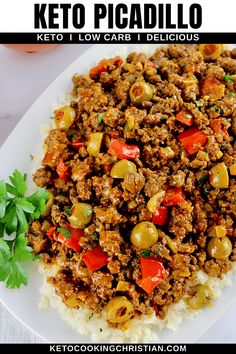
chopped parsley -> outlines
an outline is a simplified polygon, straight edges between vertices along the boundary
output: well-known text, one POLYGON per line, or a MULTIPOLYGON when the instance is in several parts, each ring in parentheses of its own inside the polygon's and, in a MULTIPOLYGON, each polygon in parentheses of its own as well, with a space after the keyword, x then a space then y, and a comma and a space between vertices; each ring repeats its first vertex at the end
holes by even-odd
POLYGON ((156 69, 156 73, 158 73, 160 69, 160 66, 157 66, 156 69))
POLYGON ((209 189, 205 188, 204 187, 202 192, 205 197, 207 197, 210 192, 209 189))
POLYGON ((144 258, 150 257, 149 256, 151 252, 150 250, 145 250, 140 253, 140 255, 144 258))
POLYGON ((31 153, 30 156, 30 160, 33 161, 34 157, 31 153))
POLYGON ((105 113, 106 112, 102 112, 98 114, 98 119, 97 120, 98 124, 101 124, 102 120, 103 122, 103 117, 105 113))
POLYGON ((101 333, 103 330, 101 327, 100 329, 99 329, 101 333))
POLYGON ((98 233, 96 231, 92 233, 94 236, 92 240, 92 241, 97 242, 99 241, 98 233))
POLYGON ((127 131, 131 130, 130 129, 128 122, 126 122, 125 126, 125 130, 127 131))
POLYGON ((213 107, 216 112, 220 112, 220 108, 216 105, 213 106, 213 107))
POLYGON ((89 321, 93 316, 95 314, 91 313, 90 313, 89 317, 89 321))
POLYGON ((233 77, 229 74, 225 75, 223 80, 227 82, 228 81, 229 81, 233 83, 234 81, 233 77))
POLYGON ((229 98, 234 97, 236 95, 232 92, 231 91, 228 95, 229 98))
POLYGON ((201 99, 195 102, 196 103, 196 107, 199 108, 200 108, 204 105, 204 101, 201 99))
POLYGON ((68 215, 72 214, 71 213, 71 209, 70 208, 66 208, 64 212, 68 215))
POLYGON ((66 238, 70 238, 71 237, 71 233, 68 229, 61 227, 62 228, 57 228, 57 231, 61 233, 63 237, 64 236, 66 238))

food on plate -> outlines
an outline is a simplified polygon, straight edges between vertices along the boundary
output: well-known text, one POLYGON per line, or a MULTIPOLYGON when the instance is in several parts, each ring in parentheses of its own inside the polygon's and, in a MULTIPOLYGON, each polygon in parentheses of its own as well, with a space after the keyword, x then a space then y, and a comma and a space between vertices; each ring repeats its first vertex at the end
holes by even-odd
POLYGON ((55 128, 50 131, 44 142, 45 152, 41 167, 34 173, 33 178, 37 186, 48 191, 45 209, 39 220, 33 220, 26 235, 32 248, 46 268, 55 270, 47 280, 66 306, 73 309, 86 308, 93 314, 102 314, 110 327, 122 330, 127 329, 132 321, 143 315, 154 316, 164 321, 172 306, 182 301, 191 312, 211 305, 215 298, 213 289, 207 281, 202 283, 199 279, 199 271, 208 279, 216 278, 221 279, 230 271, 235 261, 236 167, 236 118, 234 84, 236 80, 236 59, 235 50, 224 50, 223 45, 171 45, 159 48, 149 57, 143 53, 130 53, 125 61, 118 57, 104 59, 91 69, 87 75, 73 75, 73 87, 70 104, 57 109, 54 116, 55 128))
POLYGON ((58 267, 56 274, 47 279, 63 302, 72 307, 86 306, 94 313, 105 311, 109 325, 121 329, 126 321, 154 311, 160 319, 165 318, 169 307, 183 298, 191 309, 200 309, 212 303, 214 297, 208 285, 198 284, 197 275, 200 270, 212 277, 222 278, 230 269, 235 258, 235 197, 236 193, 235 170, 236 161, 235 144, 235 99, 233 86, 236 69, 235 53, 224 50, 221 44, 198 45, 172 45, 160 48, 149 58, 144 54, 130 53, 125 61, 119 57, 103 60, 90 70, 88 75, 74 75, 71 104, 57 109, 54 117, 56 129, 51 130, 45 141, 46 150, 42 166, 33 174, 36 184, 47 189, 52 196, 47 203, 51 211, 32 223, 28 233, 31 247, 35 249, 32 234, 36 239, 42 239, 42 249, 37 249, 44 264, 58 267))

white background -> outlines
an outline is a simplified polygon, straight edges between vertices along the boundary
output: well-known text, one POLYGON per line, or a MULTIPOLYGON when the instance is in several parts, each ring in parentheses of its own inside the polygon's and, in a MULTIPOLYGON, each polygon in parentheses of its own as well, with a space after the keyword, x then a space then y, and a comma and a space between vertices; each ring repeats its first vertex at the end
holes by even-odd
MULTIPOLYGON (((68 65, 90 46, 88 45, 64 45, 58 47, 52 51, 42 54, 29 55, 17 53, 0 46, 0 76, 1 80, 0 91, 0 146, 10 133, 10 132, 26 111, 34 101, 46 88, 68 65)), ((236 302, 229 309, 216 323, 212 328, 207 331, 205 335, 200 338, 199 343, 231 343, 236 341, 236 328, 235 324, 236 312, 236 302)), ((23 342, 30 343, 39 342, 40 339, 25 328, 16 320, 0 305, 0 343, 19 343, 23 342)))
MULTIPOLYGON (((190 29, 180 31, 195 32, 236 32, 235 17, 236 1, 232 0, 217 1, 211 0, 184 0, 180 1, 176 0, 160 1, 161 3, 171 3, 173 8, 173 18, 175 21, 176 15, 176 3, 183 3, 186 10, 184 13, 184 19, 188 21, 188 9, 190 4, 197 3, 201 4, 203 11, 203 24, 201 28, 196 30, 190 29)), ((33 0, 6 0, 8 1, 0 0, 0 32, 34 32, 34 7, 33 4, 42 2, 47 4, 47 1, 33 0)), ((93 11, 94 3, 101 3, 105 4, 110 3, 116 4, 122 2, 119 0, 105 0, 101 1, 97 0, 80 0, 82 1, 72 0, 67 1, 72 4, 77 3, 81 3, 86 5, 86 26, 80 32, 89 32, 94 31, 93 24, 94 15, 93 11)), ((121 1, 129 6, 132 3, 149 3, 158 4, 159 1, 151 0, 141 0, 137 1, 125 0, 121 1)), ((100 31, 108 31, 107 25, 107 21, 103 20, 100 31)), ((65 0, 50 0, 49 3, 65 3, 65 0)), ((71 26, 68 30, 64 30, 64 32, 75 32, 77 31, 71 26)), ((62 32, 63 32, 63 29, 53 30, 51 32, 62 32)), ((37 32, 50 32, 47 30, 35 30, 37 32)), ((158 30, 148 30, 148 32, 158 32, 158 30)), ((171 32, 174 30, 160 30, 162 33, 163 31, 171 32)), ((111 30, 109 31, 113 32, 116 30, 111 30)), ((137 31, 135 28, 133 31, 137 31)))

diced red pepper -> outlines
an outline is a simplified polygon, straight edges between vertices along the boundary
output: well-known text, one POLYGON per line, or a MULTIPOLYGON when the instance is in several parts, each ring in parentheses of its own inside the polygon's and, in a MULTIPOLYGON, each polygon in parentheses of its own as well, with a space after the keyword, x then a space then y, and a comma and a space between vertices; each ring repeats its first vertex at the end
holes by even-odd
POLYGON ((140 156, 140 150, 138 146, 136 145, 130 145, 126 144, 122 141, 118 139, 111 139, 110 147, 109 148, 108 153, 116 156, 120 158, 121 159, 128 159, 134 160, 140 156))
POLYGON ((98 246, 92 250, 87 252, 82 255, 82 258, 85 263, 90 272, 100 269, 108 263, 109 257, 102 249, 100 246, 98 246))
POLYGON ((225 136, 228 136, 228 133, 222 122, 224 120, 221 118, 214 118, 216 119, 211 119, 210 122, 210 126, 214 133, 217 134, 221 133, 225 136))
POLYGON ((189 129, 178 135, 178 138, 184 147, 188 154, 192 155, 199 151, 203 147, 207 144, 208 140, 208 138, 206 134, 202 131, 197 128, 194 127, 189 129))
POLYGON ((84 231, 80 229, 73 228, 71 225, 67 224, 65 228, 70 231, 71 235, 69 238, 64 237, 61 232, 58 233, 57 238, 58 241, 63 244, 67 247, 72 249, 76 252, 78 252, 81 250, 81 246, 79 245, 79 241, 81 237, 84 233, 84 231))
POLYGON ((51 241, 52 239, 53 241, 53 237, 56 233, 56 231, 57 227, 56 226, 54 227, 49 227, 51 228, 47 231, 47 235, 51 241))
POLYGON ((154 215, 153 213, 152 220, 152 222, 157 225, 161 225, 160 226, 166 225, 166 224, 168 220, 168 208, 164 206, 160 206, 156 211, 154 215))
POLYGON ((150 276, 153 277, 157 277, 155 276, 161 277, 165 275, 166 273, 165 269, 162 262, 156 258, 155 257, 151 257, 143 258, 145 257, 140 257, 140 262, 141 268, 142 278, 146 278, 150 276))
POLYGON ((184 109, 178 113, 175 118, 178 121, 188 126, 191 126, 193 123, 193 118, 191 112, 187 111, 189 110, 184 109))
POLYGON ((117 67, 121 66, 123 62, 121 58, 121 57, 118 56, 114 58, 114 63, 117 67))
POLYGON ((160 315, 159 314, 159 312, 158 305, 156 304, 153 305, 155 312, 156 316, 160 315))
POLYGON ((210 126, 214 133, 216 134, 222 132, 222 118, 218 118, 214 119, 211 119, 210 122, 210 126))
POLYGON ((117 57, 106 60, 103 60, 96 66, 91 69, 89 73, 89 77, 92 79, 93 79, 98 76, 103 72, 108 72, 109 68, 109 64, 112 64, 118 67, 122 64, 122 60, 120 57, 117 57))
POLYGON ((77 151, 81 150, 79 149, 85 145, 83 142, 82 142, 78 140, 74 141, 71 143, 71 146, 77 150, 77 151))
POLYGON ((227 235, 232 236, 233 236, 234 232, 234 231, 233 227, 229 227, 231 228, 227 228, 226 233, 227 235))
POLYGON ((141 287, 149 294, 151 293, 154 288, 164 280, 167 274, 162 262, 157 259, 153 257, 143 258, 142 256, 140 259, 141 267, 142 279, 138 280, 137 284, 141 287))
POLYGON ((65 164, 63 160, 61 159, 59 162, 59 163, 56 170, 58 175, 60 179, 65 180, 67 179, 68 175, 68 168, 65 164))
POLYGON ((169 186, 166 190, 165 196, 163 202, 164 206, 170 206, 179 205, 183 203, 186 199, 186 197, 184 192, 181 187, 169 188, 169 186))

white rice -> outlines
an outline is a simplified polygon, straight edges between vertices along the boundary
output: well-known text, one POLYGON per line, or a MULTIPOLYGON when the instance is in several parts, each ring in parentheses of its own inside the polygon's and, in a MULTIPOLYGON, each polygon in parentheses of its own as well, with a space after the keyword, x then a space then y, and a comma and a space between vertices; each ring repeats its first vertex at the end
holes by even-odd
MULTIPOLYGON (((42 296, 41 300, 38 308, 45 309, 49 306, 57 310, 62 319, 68 323, 73 329, 82 335, 91 336, 91 340, 95 342, 126 343, 150 343, 159 341, 158 333, 164 328, 176 331, 184 320, 192 319, 203 310, 193 310, 187 306, 183 299, 178 303, 170 306, 166 318, 163 320, 158 319, 154 313, 150 316, 143 315, 137 319, 130 320, 130 325, 128 329, 124 331, 114 329, 109 327, 106 320, 106 312, 104 311, 100 314, 92 314, 88 308, 84 307, 77 309, 68 308, 62 301, 60 297, 56 295, 53 286, 47 283, 47 276, 53 275, 54 270, 45 269, 41 264, 39 270, 44 277, 44 283, 39 290, 42 296)), ((228 286, 232 285, 231 277, 233 271, 236 271, 236 265, 234 265, 234 269, 226 275, 223 279, 219 279, 210 277, 202 271, 199 271, 197 278, 199 284, 208 284, 212 290, 214 300, 221 296, 221 290, 224 286, 228 286)))

